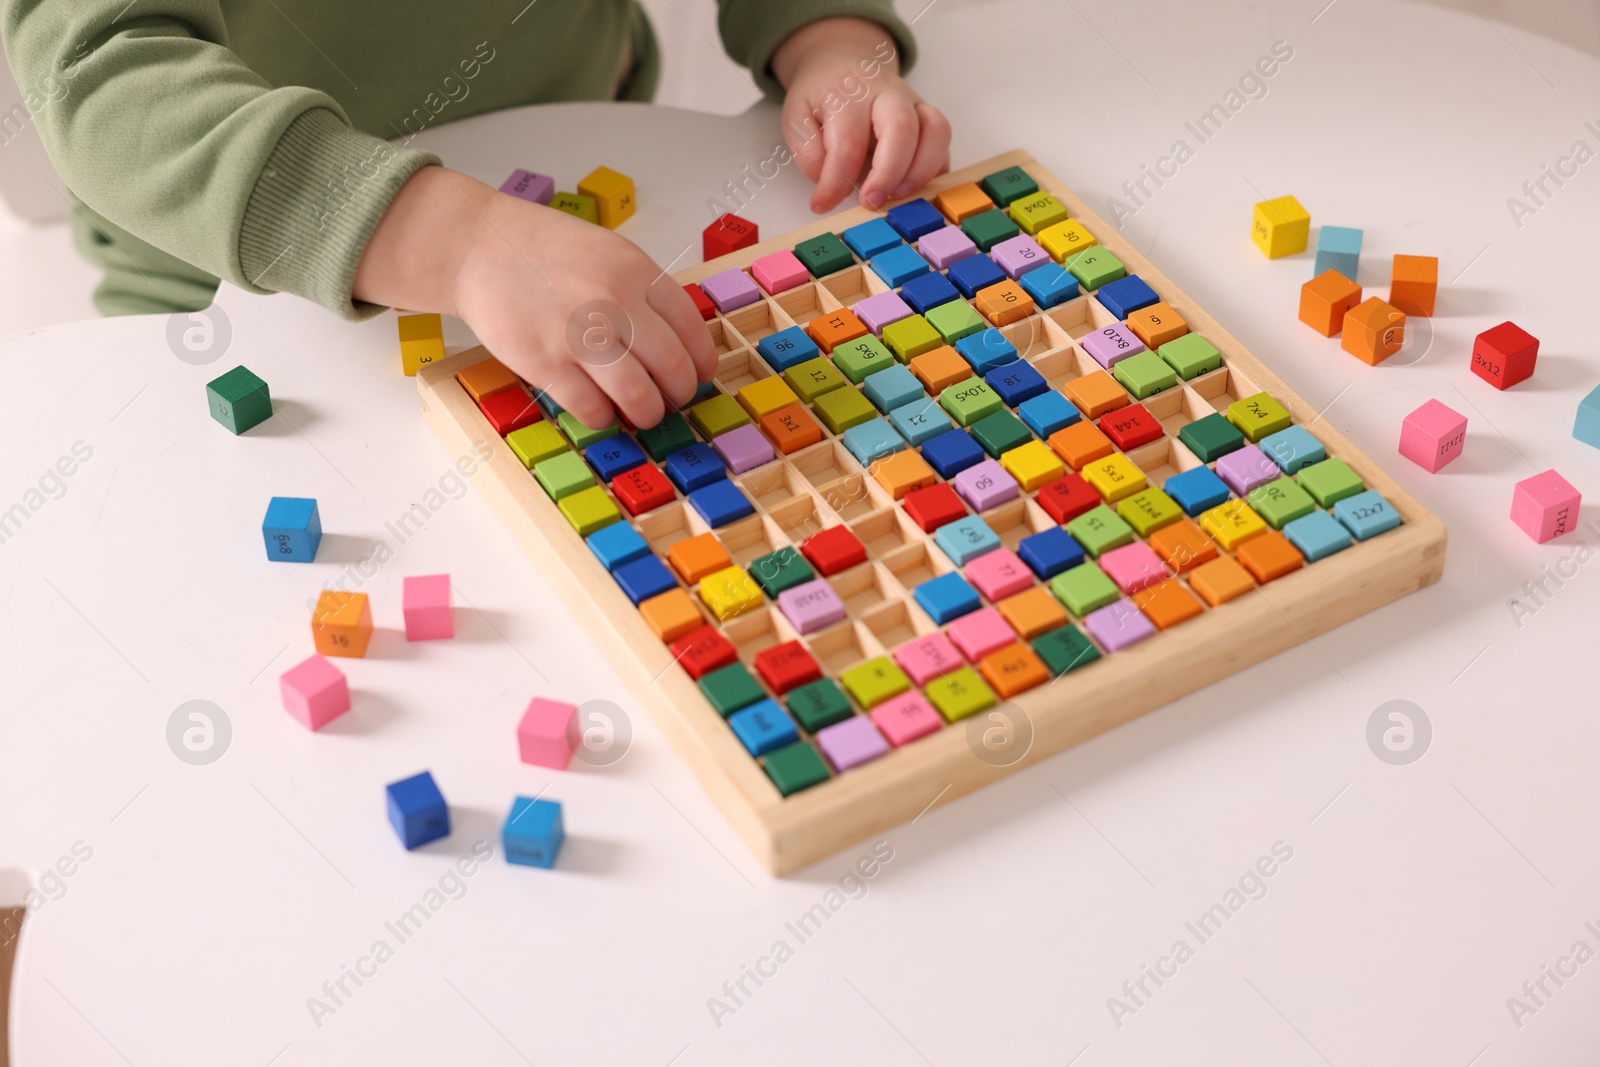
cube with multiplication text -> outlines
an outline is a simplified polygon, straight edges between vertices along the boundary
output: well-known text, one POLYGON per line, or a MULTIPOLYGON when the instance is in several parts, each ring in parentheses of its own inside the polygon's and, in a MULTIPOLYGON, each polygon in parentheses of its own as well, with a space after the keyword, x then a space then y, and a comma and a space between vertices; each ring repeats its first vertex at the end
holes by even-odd
POLYGON ((1517 483, 1514 488, 1511 515, 1512 521, 1537 542, 1543 543, 1571 531, 1577 523, 1581 501, 1581 493, 1556 471, 1548 470, 1517 483))
POLYGON ((502 842, 507 863, 548 869, 554 866, 564 840, 564 828, 562 806, 558 801, 516 796, 502 829, 502 842))
POLYGON ((448 805, 430 773, 424 771, 414 776, 392 783, 386 787, 387 810, 389 820, 406 849, 411 850, 448 835, 451 829, 448 805))
POLYGON ((708 261, 754 245, 759 242, 759 228, 755 223, 730 213, 726 213, 715 220, 703 230, 703 258, 708 261))
POLYGON ((310 498, 272 497, 261 526, 268 558, 273 561, 308 563, 314 561, 322 534, 317 500, 310 498))
POLYGON ((1430 472, 1436 472, 1462 453, 1468 419, 1437 400, 1431 399, 1408 415, 1403 422, 1399 446, 1400 453, 1430 472))
POLYGON ((1471 369, 1482 379, 1498 389, 1503 390, 1531 377, 1535 369, 1540 341, 1512 322, 1507 321, 1478 335, 1473 346, 1471 369))
POLYGON ((364 658, 373 632, 373 621, 367 594, 325 590, 320 595, 313 610, 312 627, 315 648, 322 655, 355 658, 364 658))

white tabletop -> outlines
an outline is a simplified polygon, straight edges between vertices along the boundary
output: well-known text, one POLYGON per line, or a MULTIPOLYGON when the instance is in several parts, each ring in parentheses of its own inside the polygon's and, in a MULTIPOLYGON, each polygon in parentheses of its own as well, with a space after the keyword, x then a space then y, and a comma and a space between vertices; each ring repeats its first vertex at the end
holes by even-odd
MULTIPOLYGON (((1600 526, 1536 546, 1506 518, 1514 481, 1553 466, 1584 490, 1600 491, 1600 455, 1569 436, 1574 407, 1596 378, 1590 298, 1600 174, 1590 163, 1517 228, 1505 201, 1581 140, 1600 147, 1600 62, 1471 11, 1368 1, 999 5, 931 22, 915 82, 954 118, 958 165, 1021 145, 1095 205, 1150 166, 1279 39, 1294 55, 1125 225, 1134 242, 1450 526, 1450 556, 1443 582, 885 835, 875 877, 848 895, 835 890, 865 845, 782 882, 766 878, 501 527, 418 419, 414 383, 399 374, 392 318, 352 327, 291 298, 221 294, 232 342, 205 366, 174 357, 162 317, 81 323, 10 338, 2 348, 0 511, 20 502, 26 521, 0 547, 0 869, 57 873, 28 923, 12 997, 17 1064, 407 1064, 1580 1063, 1594 1046, 1600 963, 1525 993, 1579 941, 1600 949, 1592 645, 1600 585, 1588 549, 1600 526), (1438 254, 1446 286, 1414 349, 1373 370, 1295 321, 1309 256, 1267 262, 1247 240, 1254 200, 1296 194, 1315 220, 1366 229, 1363 281, 1382 294, 1391 253, 1438 254), (307 599, 340 579, 372 595, 379 631, 367 660, 346 661, 354 711, 314 736, 280 710, 276 675, 311 651, 307 599), (517 762, 513 726, 531 696, 615 700, 632 720, 632 749, 614 766, 551 772, 517 762), (562 800, 569 837, 556 871, 510 867, 499 856, 498 827, 514 793, 562 800), (383 784, 428 767, 452 804, 453 836, 407 854, 383 819, 383 784), (1502 395, 1467 373, 1470 338, 1509 316, 1544 341, 1536 378, 1502 395), (1434 476, 1394 454, 1401 418, 1431 396, 1469 415, 1466 455, 1434 476), (316 496, 327 535, 313 566, 265 563, 258 526, 270 495, 316 496), (447 570, 462 600, 455 641, 408 645, 398 629, 401 577, 447 570), (241 361, 270 382, 278 414, 239 439, 208 419, 202 383, 241 361), (1424 709, 1433 737, 1420 761, 1392 766, 1368 748, 1368 719, 1394 699, 1424 709), (187 700, 213 701, 232 727, 222 758, 192 766, 168 748, 168 720, 187 700), (1188 928, 1276 848, 1283 860, 1211 937, 1188 928), (336 1001, 322 989, 382 941, 394 952, 336 1001), (1123 992, 1182 941, 1193 951, 1160 984, 1123 992), (417 903, 439 905, 403 944, 386 926, 417 903), (451 866, 481 839, 497 854, 458 882, 451 866), (830 917, 805 941, 787 925, 820 903, 830 917), (28 490, 81 440, 71 476, 28 490), (1522 585, 1564 566, 1567 576, 1534 602, 1522 585), (427 521, 402 537, 399 519, 421 501, 427 521), (314 1020, 309 997, 337 1009, 314 1020)), ((516 111, 432 130, 421 141, 491 183, 520 165, 556 174, 564 187, 601 162, 636 176, 642 209, 624 231, 663 263, 692 264, 710 196, 776 145, 774 110, 725 119, 629 106, 579 105, 516 111)), ((746 210, 772 236, 806 220, 803 181, 790 168, 746 210)))

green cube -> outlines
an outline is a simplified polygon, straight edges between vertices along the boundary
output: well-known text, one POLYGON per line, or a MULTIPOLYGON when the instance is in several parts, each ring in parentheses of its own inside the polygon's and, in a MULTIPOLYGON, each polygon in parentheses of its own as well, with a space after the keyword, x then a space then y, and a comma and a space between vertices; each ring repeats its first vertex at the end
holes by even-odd
POLYGON ((963 666, 931 680, 925 688, 927 699, 949 722, 958 721, 994 705, 998 701, 993 691, 971 667, 963 666))
POLYGON ((960 426, 967 427, 987 416, 1004 409, 1004 404, 1000 397, 981 379, 974 377, 943 389, 939 398, 940 405, 960 426))
POLYGON ((981 252, 987 253, 997 244, 1020 234, 1020 228, 1003 210, 993 209, 970 217, 961 223, 961 229, 978 247, 981 252))
POLYGON ((1362 479, 1341 459, 1333 457, 1305 467, 1295 476, 1298 483, 1321 507, 1330 508, 1339 501, 1363 491, 1365 487, 1362 479))
POLYGON ((535 464, 533 470, 536 478, 552 499, 558 500, 596 484, 592 470, 579 454, 567 451, 535 464))
POLYGON ((517 430, 506 436, 505 441, 525 467, 532 468, 539 463, 569 450, 565 439, 551 422, 541 421, 517 430))
POLYGON ((1197 333, 1190 333, 1163 345, 1157 350, 1160 357, 1183 378, 1188 380, 1221 367, 1221 355, 1215 346, 1197 333))
POLYGON ((1020 167, 1013 166, 986 176, 979 183, 980 188, 998 205, 1005 207, 1020 198, 1031 196, 1039 191, 1037 183, 1020 167))
POLYGON ((952 345, 961 338, 985 329, 989 326, 970 304, 963 300, 953 300, 928 310, 924 317, 938 332, 946 344, 952 345))
POLYGON ((1119 516, 1129 523, 1142 538, 1183 517, 1184 511, 1172 498, 1161 489, 1152 487, 1125 498, 1119 502, 1116 509, 1119 516))
POLYGON ((272 413, 269 389, 267 383, 245 367, 240 365, 207 383, 206 388, 210 415, 236 436, 269 418, 272 413))
POLYGON ((944 345, 943 337, 922 315, 913 315, 883 327, 881 339, 899 361, 904 362, 944 345))
POLYGON ((1096 245, 1068 258, 1063 265, 1080 283, 1084 290, 1092 291, 1107 283, 1120 279, 1126 275, 1126 267, 1114 254, 1101 246, 1096 245))
POLYGON ((829 770, 812 743, 808 741, 799 741, 767 754, 764 761, 766 773, 783 796, 787 796, 825 781, 829 776, 829 770))
POLYGON ((1086 562, 1053 577, 1049 587, 1053 595, 1073 614, 1080 618, 1119 599, 1121 594, 1117 586, 1095 563, 1086 562))
POLYGON ((589 222, 599 225, 598 203, 592 196, 563 192, 554 195, 549 207, 562 211, 589 222))
POLYGON ((869 334, 838 345, 833 350, 831 356, 834 363, 853 384, 860 384, 866 376, 894 364, 894 356, 878 339, 869 334))
POLYGON ((637 441, 656 463, 662 463, 669 455, 695 444, 695 437, 686 420, 678 412, 668 412, 655 427, 639 429, 636 434, 637 441))
POLYGON ((821 422, 836 435, 877 417, 877 410, 861 392, 853 388, 844 388, 827 393, 819 397, 813 406, 813 410, 821 422))
POLYGON ((557 418, 558 426, 576 448, 582 449, 603 440, 616 436, 620 431, 619 425, 614 421, 605 427, 597 429, 589 428, 576 418, 571 412, 563 411, 557 418))
POLYGON ((814 734, 825 727, 849 718, 853 712, 848 700, 835 682, 829 679, 823 678, 795 688, 787 694, 786 701, 789 712, 806 732, 814 734))
POLYGON ((725 718, 733 712, 765 698, 766 694, 760 684, 743 664, 737 662, 704 675, 698 682, 699 688, 716 711, 725 718))
POLYGON ((1031 432, 1025 424, 1009 411, 1003 408, 979 419, 970 426, 970 433, 991 457, 998 458, 1004 453, 1027 443, 1033 439, 1031 432))
POLYGON ((1084 513, 1066 525, 1066 529, 1091 556, 1097 558, 1104 552, 1131 543, 1134 539, 1134 529, 1107 505, 1102 504, 1084 513))
POLYGON ((1310 494, 1290 477, 1284 476, 1252 490, 1246 498, 1248 505, 1275 529, 1281 530, 1286 523, 1315 511, 1318 506, 1310 494))
POLYGON ((911 686, 909 679, 887 656, 878 656, 863 662, 842 672, 840 682, 846 691, 859 705, 868 710, 883 702, 909 690, 911 686))
POLYGON ((1085 635, 1072 626, 1065 626, 1045 634, 1033 642, 1033 648, 1053 675, 1059 676, 1092 662, 1100 657, 1100 653, 1085 635))
POLYGON ((1145 350, 1116 363, 1113 369, 1113 376, 1134 397, 1141 400, 1176 385, 1179 375, 1156 353, 1145 350))
POLYGON ((1290 414, 1282 405, 1265 392, 1260 392, 1230 403, 1224 415, 1253 443, 1268 435, 1286 429, 1292 424, 1290 414))
POLYGON ((735 397, 725 394, 719 394, 691 406, 688 410, 688 418, 691 424, 709 440, 746 424, 750 421, 748 414, 735 397))
POLYGON ((1243 434, 1231 423, 1219 413, 1213 413, 1181 427, 1178 439, 1203 462, 1210 463, 1221 457, 1242 447, 1245 442, 1243 434))
POLYGON ((811 403, 827 392, 843 387, 848 384, 843 374, 825 357, 820 356, 795 365, 783 372, 783 379, 805 403, 811 403))
POLYGON ((825 233, 797 244, 793 251, 813 277, 819 278, 845 269, 853 265, 855 260, 848 247, 835 233, 825 233))
POLYGON ((748 568, 749 572, 767 596, 774 600, 782 591, 811 580, 815 576, 812 568, 793 546, 786 546, 776 551, 760 557, 751 562, 748 568))

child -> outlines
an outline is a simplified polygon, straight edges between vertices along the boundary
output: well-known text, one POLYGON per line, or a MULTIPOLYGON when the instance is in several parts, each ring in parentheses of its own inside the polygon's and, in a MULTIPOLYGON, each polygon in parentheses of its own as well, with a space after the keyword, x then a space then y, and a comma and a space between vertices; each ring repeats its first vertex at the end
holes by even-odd
MULTIPOLYGON (((434 123, 541 100, 649 99, 659 63, 651 30, 636 0, 544 0, 506 5, 441 5, 435 0, 271 0, 0 0, 6 47, 47 148, 76 198, 74 228, 81 250, 107 271, 95 300, 106 313, 194 310, 209 304, 218 276, 254 293, 293 292, 356 320, 392 306, 457 314, 500 359, 591 427, 610 422, 614 404, 634 425, 652 426, 714 373, 715 355, 703 324, 683 290, 629 240, 567 214, 522 201, 445 167, 433 155, 387 143, 434 123), (632 320, 632 349, 607 367, 587 364, 567 345, 567 322, 574 310, 593 300, 613 301, 632 320)), ((810 207, 827 212, 855 186, 869 208, 908 194, 948 167, 949 126, 899 76, 912 39, 887 0, 718 0, 720 33, 731 56, 751 69, 767 94, 784 96, 783 125, 799 169, 816 184, 810 207)))

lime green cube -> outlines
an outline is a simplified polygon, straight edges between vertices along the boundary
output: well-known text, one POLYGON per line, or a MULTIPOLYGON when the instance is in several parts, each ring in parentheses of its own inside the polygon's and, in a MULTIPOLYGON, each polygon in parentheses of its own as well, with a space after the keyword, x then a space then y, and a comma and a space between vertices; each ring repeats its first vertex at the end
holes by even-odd
POLYGON ((1265 392, 1260 392, 1233 402, 1226 409, 1225 416, 1253 443, 1268 435, 1288 428, 1292 423, 1290 415, 1284 407, 1265 392))
POLYGON ((1046 228, 1067 221, 1069 216, 1066 208, 1048 193, 1039 192, 1016 200, 1009 205, 1010 216, 1026 234, 1035 235, 1046 228))
POLYGON ((902 363, 941 346, 945 343, 939 332, 922 315, 913 315, 884 327, 880 339, 902 363))
POLYGON ((688 410, 689 421, 708 440, 749 423, 749 415, 733 395, 719 394, 691 406, 688 410))
POLYGON ((867 375, 895 364, 894 356, 878 339, 869 334, 835 347, 831 355, 833 362, 853 384, 859 384, 867 375))
POLYGON ((1221 366, 1221 355, 1217 348, 1199 334, 1192 332, 1161 346, 1157 351, 1160 357, 1184 379, 1188 380, 1217 369, 1221 366))
POLYGON ((1054 576, 1050 583, 1050 591, 1072 614, 1080 618, 1119 599, 1121 594, 1115 583, 1093 562, 1087 562, 1054 576))
POLYGON ((1063 265, 1080 283, 1084 290, 1092 291, 1107 283, 1120 279, 1126 275, 1126 267, 1114 254, 1101 246, 1096 245, 1068 258, 1063 265))
POLYGON ((762 762, 766 773, 784 797, 827 780, 829 772, 826 764, 811 741, 798 741, 768 754, 762 762))
POLYGON ((595 485, 562 498, 558 503, 558 507, 580 536, 586 537, 621 519, 621 513, 602 486, 595 485))
POLYGON ((791 367, 783 373, 784 380, 804 402, 811 403, 827 392, 844 387, 848 384, 843 374, 825 357, 817 357, 791 367))
POLYGON ((852 427, 871 420, 877 417, 877 410, 861 392, 853 388, 844 388, 827 393, 817 398, 812 408, 819 420, 834 434, 841 434, 852 427))
POLYGON ((1184 511, 1172 498, 1161 489, 1152 487, 1121 500, 1117 506, 1117 514, 1132 526, 1140 537, 1145 537, 1183 517, 1184 511))
POLYGON ((924 690, 929 701, 948 722, 955 722, 997 704, 997 699, 993 691, 971 667, 963 666, 932 680, 924 690))
POLYGON ((960 426, 966 427, 981 419, 1004 409, 1003 399, 981 379, 974 377, 943 389, 939 398, 940 405, 960 426))
POLYGON ((1145 350, 1116 363, 1113 369, 1113 376, 1134 397, 1141 400, 1176 385, 1178 380, 1177 372, 1155 353, 1145 350))
POLYGON ((606 439, 616 436, 620 431, 619 425, 614 421, 606 427, 595 429, 585 426, 572 413, 564 411, 557 418, 558 426, 576 448, 582 449, 606 439))
POLYGON ((552 499, 559 500, 596 483, 592 470, 580 455, 571 451, 566 451, 538 463, 532 468, 536 478, 552 499))
POLYGON ((517 430, 506 436, 505 441, 525 467, 532 468, 538 463, 569 449, 566 440, 551 422, 541 421, 517 430))
POLYGON ((1333 457, 1305 467, 1295 476, 1298 483, 1321 507, 1328 508, 1340 501, 1365 490, 1364 482, 1348 465, 1344 460, 1333 457))
POLYGON ((1309 514, 1317 509, 1316 502, 1308 492, 1287 475, 1252 490, 1246 498, 1248 505, 1274 528, 1281 530, 1286 523, 1309 514))
POLYGON ((953 345, 959 339, 987 328, 988 324, 969 303, 963 300, 953 300, 926 311, 925 318, 940 334, 945 344, 953 345))
POLYGON ((1098 558, 1103 552, 1131 543, 1134 539, 1133 527, 1107 505, 1102 504, 1084 513, 1067 524, 1066 528, 1075 540, 1093 557, 1098 558))
POLYGON ((910 689, 911 684, 907 676, 886 656, 879 656, 849 668, 841 674, 839 680, 848 694, 861 706, 869 710, 877 705, 910 689))

